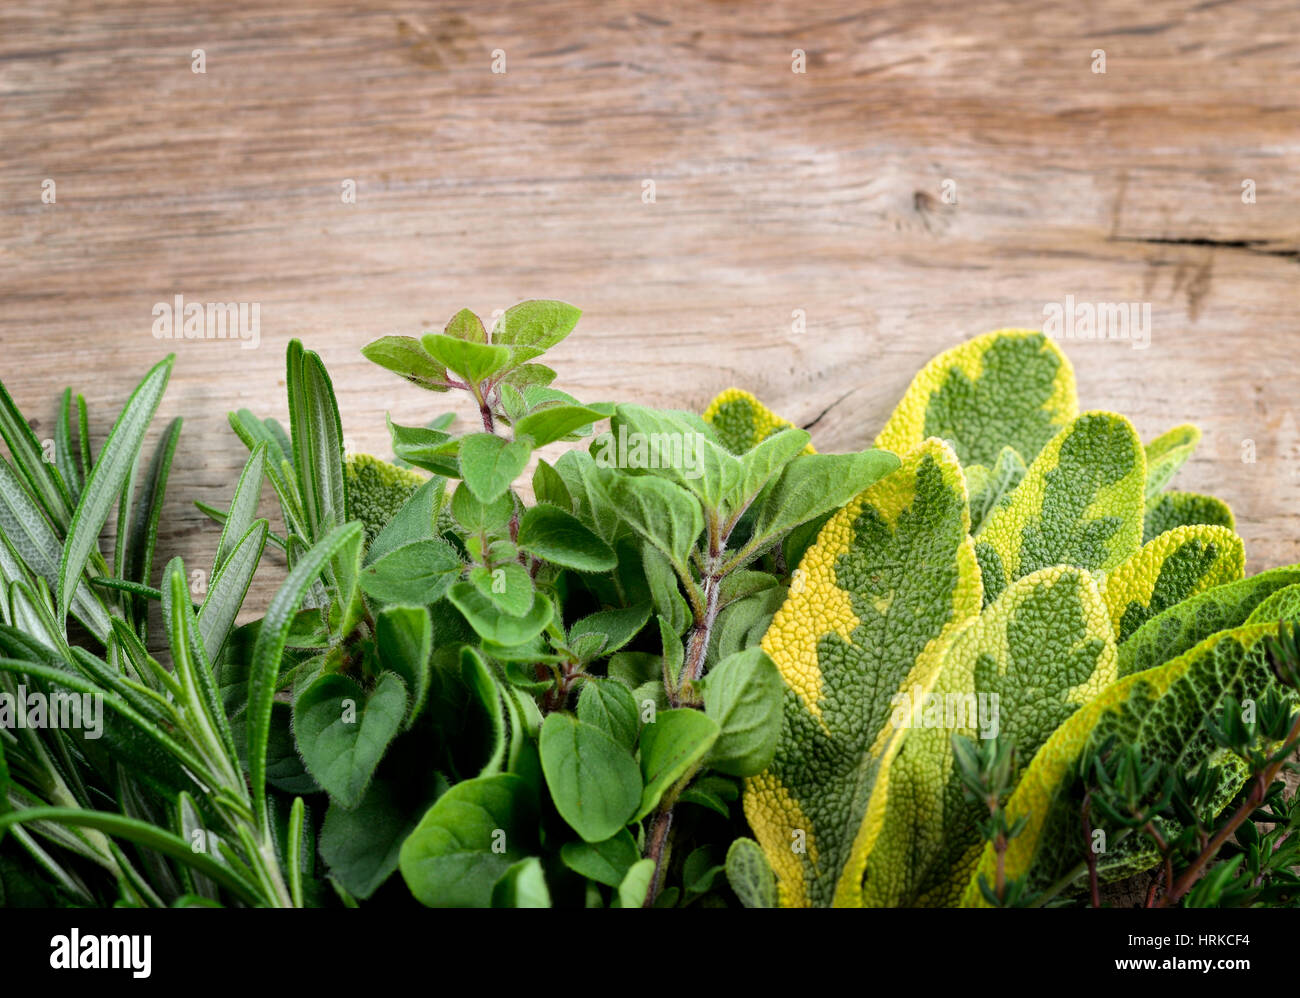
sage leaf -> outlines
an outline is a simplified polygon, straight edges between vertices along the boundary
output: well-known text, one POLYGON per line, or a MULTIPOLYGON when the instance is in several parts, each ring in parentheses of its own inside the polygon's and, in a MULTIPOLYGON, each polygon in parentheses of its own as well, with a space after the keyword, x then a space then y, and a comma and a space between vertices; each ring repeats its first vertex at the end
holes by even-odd
POLYGON ((941 438, 952 448, 963 465, 993 466, 1002 448, 1010 445, 1029 463, 1062 428, 1079 414, 1073 369, 1059 346, 1040 331, 1007 329, 978 336, 933 358, 919 371, 873 445, 903 455, 929 437, 941 438))
POLYGON ((1183 424, 1168 431, 1144 446, 1147 472, 1144 497, 1148 504, 1155 500, 1181 467, 1192 455, 1200 441, 1201 435, 1199 428, 1191 424, 1183 424))
POLYGON ((1161 534, 1180 526, 1201 524, 1223 526, 1235 530, 1235 518, 1229 506, 1217 497, 1181 491, 1167 491, 1158 496, 1146 506, 1143 525, 1143 543, 1149 542, 1161 534))

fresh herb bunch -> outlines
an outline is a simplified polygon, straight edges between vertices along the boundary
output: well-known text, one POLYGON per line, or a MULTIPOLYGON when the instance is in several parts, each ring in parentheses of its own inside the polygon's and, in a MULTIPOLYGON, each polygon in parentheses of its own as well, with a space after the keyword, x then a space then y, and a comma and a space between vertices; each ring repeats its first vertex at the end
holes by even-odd
POLYGON ((1244 549, 1227 506, 1216 498, 1166 490, 1200 438, 1195 427, 1180 425, 1144 445, 1130 422, 1118 413, 1079 411, 1072 369, 1059 348, 1038 332, 1001 329, 935 356, 918 374, 875 442, 899 455, 902 463, 828 520, 798 566, 803 586, 792 587, 761 640, 785 681, 784 721, 772 763, 745 784, 744 811, 786 906, 1044 906, 1161 864, 1162 852, 1118 820, 1107 793, 1075 795, 1078 767, 1108 743, 1116 755, 1108 789, 1125 792, 1144 809, 1124 819, 1178 842, 1187 825, 1147 820, 1165 802, 1146 796, 1173 770, 1213 773, 1169 800, 1209 821, 1223 811, 1249 778, 1252 766, 1222 764, 1228 752, 1215 736, 1230 702, 1258 704, 1270 735, 1280 740, 1296 704, 1268 667, 1267 640, 1297 610, 1296 565, 1243 579, 1244 549), (962 740, 971 737, 1007 748, 972 750, 962 740))
POLYGON ((209 582, 196 606, 179 558, 153 584, 155 536, 180 422, 168 426, 143 473, 138 456, 170 371, 170 357, 147 375, 92 461, 85 402, 65 392, 51 452, 0 390, 0 581, 0 713, 21 692, 103 706, 102 738, 53 724, 0 724, 0 897, 5 903, 167 905, 712 906, 844 903, 1056 904, 1097 894, 1100 883, 1155 868, 1154 903, 1285 904, 1293 897, 1292 803, 1276 781, 1294 744, 1295 637, 1275 625, 1300 610, 1300 569, 1245 578, 1230 511, 1217 499, 1164 490, 1199 435, 1182 426, 1143 447, 1122 416, 1078 412, 1068 361, 1039 334, 1001 330, 939 356, 923 370, 871 450, 829 456, 747 393, 728 389, 702 414, 573 399, 539 360, 575 328, 580 312, 563 302, 527 301, 507 310, 491 329, 463 310, 440 333, 375 340, 364 355, 423 390, 466 393, 478 414, 471 432, 457 433, 450 413, 390 429, 395 462, 344 453, 341 417, 324 363, 295 340, 287 350, 288 427, 241 409, 229 421, 250 454, 226 508, 200 507, 222 526, 209 582), (243 604, 268 543, 288 575, 260 618, 243 604), (929 696, 995 708, 931 724, 929 696), (258 513, 265 480, 279 499, 281 531, 258 513), (108 556, 99 535, 116 507, 116 535, 108 556), (551 464, 535 452, 561 441, 570 447, 551 464), (1184 707, 1209 698, 1223 709, 1203 716, 1184 707), (164 632, 148 631, 155 603, 164 632))
MULTIPOLYGON (((106 446, 80 505, 48 463, 10 403, 6 428, 13 453, 30 457, 9 506, 47 496, 51 509, 24 509, 4 525, 21 546, 37 524, 52 530, 11 573, 10 672, 21 679, 119 697, 133 737, 165 760, 145 768, 116 746, 102 759, 59 731, 5 736, 8 811, 0 823, 26 851, 14 869, 75 887, 82 903, 103 903, 112 891, 126 903, 349 904, 410 894, 426 904, 735 904, 722 872, 727 847, 739 834, 738 781, 767 766, 782 711, 777 671, 755 642, 790 583, 789 571, 820 520, 898 463, 891 454, 814 455, 806 432, 782 426, 738 448, 698 415, 579 401, 548 387, 555 374, 535 361, 574 328, 579 312, 560 302, 526 302, 507 311, 489 334, 472 312, 460 312, 440 335, 376 340, 364 353, 423 389, 469 393, 483 430, 456 436, 444 415, 419 428, 390 425, 399 466, 343 452, 341 420, 324 364, 295 341, 287 350, 288 429, 242 409, 230 423, 251 452, 228 508, 201 507, 223 527, 205 603, 192 607, 181 563, 168 565, 161 590, 151 588, 149 561, 120 544, 115 571, 96 555, 73 598, 75 572, 40 563, 40 551, 64 547, 67 565, 97 536, 113 502, 133 510, 129 471, 165 382, 165 364, 138 391, 106 446), (233 626, 267 540, 283 554, 289 575, 260 620, 233 626), (539 446, 580 439, 605 419, 610 430, 553 464, 537 461, 530 505, 514 487, 539 446), (147 600, 159 602, 168 625, 169 670, 147 652, 147 600), (102 829, 103 877, 87 883, 79 827, 102 829), (264 479, 278 495, 283 534, 256 515, 264 479), (60 598, 88 627, 74 651, 57 619, 60 598), (118 841, 139 852, 131 867, 118 841), (70 679, 64 657, 87 675, 70 679)), ((118 518, 152 539, 178 425, 163 440, 141 511, 118 518)))
POLYGON ((473 779, 459 782, 444 803, 434 805, 402 848, 401 870, 414 895, 427 903, 489 901, 498 878, 518 891, 544 882, 601 900, 624 904, 685 903, 708 893, 726 845, 706 842, 677 826, 680 881, 661 894, 678 805, 694 805, 729 819, 736 778, 756 775, 769 763, 782 708, 776 669, 747 636, 763 628, 790 581, 784 567, 800 555, 782 548, 797 529, 826 516, 898 463, 887 453, 812 455, 806 431, 782 427, 743 449, 730 447, 714 426, 694 414, 603 403, 585 404, 548 387, 555 373, 534 361, 576 325, 578 310, 559 302, 525 302, 505 312, 489 334, 475 315, 462 310, 439 335, 382 338, 364 349, 366 356, 424 389, 469 392, 480 413, 482 431, 455 437, 446 428, 392 426, 394 451, 404 462, 457 481, 447 503, 451 529, 442 537, 405 538, 408 543, 447 543, 446 573, 421 599, 433 615, 469 630, 460 653, 508 704, 504 745, 473 779), (544 834, 555 864, 518 852, 533 836, 527 819, 506 830, 506 853, 449 856, 446 843, 466 841, 465 802, 482 812, 532 815, 542 804, 544 834), (553 465, 538 459, 532 481, 535 504, 526 505, 513 487, 538 448, 558 440, 575 440, 606 418, 610 427, 586 448, 569 450, 553 465))
MULTIPOLYGON (((148 586, 163 497, 181 421, 168 425, 143 476, 138 463, 147 427, 160 402, 172 365, 171 356, 151 370, 124 406, 99 455, 91 459, 86 403, 78 396, 75 436, 69 392, 63 398, 51 461, 6 392, 0 391, 0 427, 11 456, 0 464, 0 557, 4 588, 0 606, 0 884, 4 904, 133 905, 300 904, 308 900, 303 873, 311 867, 309 812, 302 798, 272 802, 257 772, 265 773, 265 739, 250 737, 248 754, 242 753, 211 664, 224 659, 244 596, 263 552, 269 524, 254 516, 255 501, 227 523, 203 602, 193 605, 184 566, 175 558, 163 569, 161 590, 148 586), (160 603, 170 669, 147 650, 148 600, 160 603), (115 505, 118 523, 110 560, 100 550, 100 534, 115 505)), ((249 679, 255 696, 269 703, 273 691, 262 674, 249 679)))

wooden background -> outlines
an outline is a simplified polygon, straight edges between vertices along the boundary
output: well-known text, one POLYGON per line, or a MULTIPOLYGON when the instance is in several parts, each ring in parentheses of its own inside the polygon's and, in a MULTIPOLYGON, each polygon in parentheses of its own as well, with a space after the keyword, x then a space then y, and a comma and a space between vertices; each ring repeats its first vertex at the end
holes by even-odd
MULTIPOLYGON (((384 411, 405 422, 431 417, 443 404, 364 362, 357 349, 372 337, 438 328, 462 305, 487 313, 528 297, 563 297, 586 310, 577 332, 557 350, 558 385, 586 400, 616 399, 697 408, 728 384, 749 388, 832 450, 866 446, 919 365, 966 336, 1002 326, 1041 327, 1047 302, 1150 302, 1150 349, 1123 342, 1068 342, 1084 407, 1125 411, 1147 438, 1180 421, 1198 422, 1206 438, 1178 484, 1223 496, 1235 508, 1253 570, 1300 559, 1300 436, 1291 392, 1300 253, 1300 14, 1293 0, 1048 2, 540 3, 235 3, 6 1, 0 12, 0 376, 46 437, 64 384, 87 393, 99 442, 136 379, 169 348, 179 355, 163 414, 186 417, 161 550, 206 567, 218 536, 190 501, 226 502, 245 453, 224 420, 235 406, 284 417, 283 348, 296 335, 322 354, 333 374, 352 446, 388 455, 384 411), (261 303, 261 348, 211 341, 158 342, 151 333, 153 303, 185 299, 261 303), (56 204, 41 202, 42 180, 56 181, 56 204), (792 73, 793 50, 806 51, 807 73, 792 73), (506 52, 506 73, 492 73, 493 49, 506 52), (1255 181, 1257 203, 1242 203, 1244 179, 1255 181), (343 180, 356 181, 356 204, 342 201, 343 180), (191 71, 195 48, 205 50, 206 73, 191 71), (794 310, 806 313, 807 332, 791 332, 794 310), (957 204, 943 203, 944 180, 955 181, 957 204), (1106 73, 1092 72, 1095 49, 1105 50, 1106 73), (655 181, 655 203, 643 203, 643 181, 655 181)), ((250 605, 260 607, 277 579, 263 573, 250 605)))

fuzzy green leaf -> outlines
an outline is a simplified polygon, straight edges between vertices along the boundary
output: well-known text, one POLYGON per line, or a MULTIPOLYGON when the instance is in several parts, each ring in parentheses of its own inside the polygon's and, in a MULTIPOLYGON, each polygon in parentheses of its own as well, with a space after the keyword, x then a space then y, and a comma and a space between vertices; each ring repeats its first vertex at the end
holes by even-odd
POLYGON ((504 347, 473 342, 444 334, 425 334, 420 341, 425 351, 440 365, 471 384, 479 384, 507 365, 511 353, 504 347))
POLYGON ((746 908, 774 908, 778 906, 778 898, 775 877, 760 846, 749 838, 737 838, 727 851, 725 870, 728 881, 733 890, 746 908))
POLYGON ((599 403, 588 405, 566 405, 550 406, 535 410, 517 421, 513 426, 516 436, 527 436, 532 439, 534 447, 539 447, 574 434, 611 415, 614 409, 612 404, 599 403))
POLYGON ((771 660, 761 648, 756 647, 728 656, 710 670, 704 680, 705 713, 720 727, 720 734, 709 755, 708 763, 711 768, 730 775, 744 777, 755 775, 768 767, 775 753, 780 733, 783 710, 783 686, 780 674, 771 660))
POLYGON ((552 904, 542 865, 538 857, 530 857, 510 866, 493 887, 491 903, 493 908, 550 908, 552 904))
POLYGON ((632 607, 599 611, 578 620, 571 626, 568 636, 570 643, 583 635, 598 634, 606 638, 600 646, 599 656, 605 657, 619 650, 641 631, 649 618, 650 606, 643 603, 632 607))
POLYGON ((521 778, 513 774, 501 773, 459 782, 437 800, 401 847, 399 867, 406 884, 418 901, 430 907, 490 907, 494 885, 509 868, 526 856, 536 838, 537 810, 535 791, 521 778))
POLYGON ((635 817, 639 820, 659 806, 661 799, 679 783, 689 778, 702 763, 721 732, 718 723, 701 712, 690 709, 673 709, 656 712, 654 721, 646 725, 642 733, 640 765, 644 785, 635 817))
POLYGON ((667 480, 648 476, 633 476, 604 471, 599 480, 603 496, 620 517, 644 539, 666 555, 680 574, 685 574, 687 557, 704 528, 704 518, 699 501, 687 490, 667 480))
POLYGON ((423 707, 428 694, 431 680, 430 661, 434 648, 432 622, 427 608, 418 606, 387 606, 375 614, 375 638, 381 667, 394 673, 401 678, 409 695, 405 726, 409 727, 423 707))
POLYGON ((470 582, 456 582, 447 592, 447 598, 464 616, 471 626, 484 640, 505 646, 512 646, 525 644, 541 633, 551 619, 553 613, 551 601, 541 594, 536 594, 531 609, 523 616, 513 616, 505 613, 489 599, 482 595, 470 582))
POLYGON ((434 603, 443 596, 460 575, 462 564, 454 549, 440 539, 413 542, 390 550, 361 570, 360 587, 371 598, 384 603, 403 603, 422 606, 434 603))
POLYGON ((294 731, 296 743, 308 769, 333 800, 348 808, 357 806, 388 745, 396 735, 406 715, 408 701, 405 685, 395 672, 384 672, 368 697, 356 682, 347 676, 332 674, 321 676, 299 695, 294 704, 294 731))
POLYGON ((479 502, 490 503, 505 494, 524 469, 531 455, 531 442, 526 438, 508 441, 489 433, 477 433, 461 438, 459 464, 461 477, 479 502))
POLYGON ((406 336, 384 336, 369 343, 360 350, 366 358, 382 367, 423 388, 439 392, 447 390, 446 371, 424 348, 419 340, 406 336))
POLYGON ((641 779, 630 751, 601 729, 562 713, 552 713, 542 725, 539 745, 542 769, 557 810, 567 823, 587 842, 601 842, 613 836, 632 819, 641 798, 641 779))
POLYGON ((638 705, 630 690, 623 684, 611 679, 589 678, 584 682, 577 706, 577 716, 580 721, 601 729, 618 743, 631 750, 635 749, 640 727, 638 705))
POLYGON ((572 514, 556 506, 543 503, 526 509, 521 519, 518 534, 518 544, 521 549, 545 561, 583 572, 602 572, 612 570, 617 564, 617 558, 610 546, 572 514))
POLYGON ((547 350, 559 343, 574 329, 581 316, 581 310, 565 302, 552 300, 527 300, 514 305, 503 313, 493 327, 492 342, 512 346, 533 348, 540 352, 547 350))
POLYGON ((788 463, 778 478, 766 488, 756 501, 758 512, 752 539, 746 547, 746 551, 756 553, 800 524, 842 507, 852 498, 900 466, 895 454, 880 450, 869 450, 859 453, 802 455, 788 463))
POLYGON ((616 835, 602 842, 567 842, 561 848, 561 859, 568 868, 589 879, 608 886, 617 888, 622 882, 628 871, 641 858, 634 840, 628 829, 621 829, 616 835))

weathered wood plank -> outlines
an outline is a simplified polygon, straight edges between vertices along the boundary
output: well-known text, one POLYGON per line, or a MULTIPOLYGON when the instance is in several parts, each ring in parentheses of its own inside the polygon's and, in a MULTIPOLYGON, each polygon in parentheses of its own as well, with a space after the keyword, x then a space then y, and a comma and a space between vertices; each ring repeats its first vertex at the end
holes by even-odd
MULTIPOLYGON (((1288 377, 1296 333, 1300 209, 1294 165, 1300 152, 1300 13, 1291 2, 940 3, 661 3, 424 3, 399 12, 339 2, 305 4, 37 3, 26 0, 0 10, 0 377, 46 430, 65 382, 88 393, 100 438, 134 381, 169 345, 179 356, 164 414, 186 416, 162 549, 205 565, 217 538, 189 502, 225 502, 243 456, 224 415, 240 405, 283 418, 283 345, 297 335, 323 354, 337 382, 347 433, 358 449, 386 453, 383 411, 402 421, 429 416, 442 405, 366 364, 357 351, 370 337, 436 327, 463 304, 485 312, 529 296, 565 297, 587 311, 577 333, 556 352, 562 386, 580 396, 698 407, 732 382, 752 389, 834 449, 866 445, 920 363, 961 337, 1001 326, 1041 326, 1045 304, 1064 300, 1151 303, 1151 348, 1116 342, 1068 343, 1085 405, 1126 411, 1147 437, 1186 419, 1202 425, 1206 442, 1179 482, 1231 501, 1254 568, 1300 559, 1300 438, 1288 377), (260 302, 261 345, 153 339, 151 306, 180 292, 187 300, 260 302), (192 49, 206 50, 206 74, 191 73, 192 49), (43 179, 57 182, 57 203, 41 203, 43 179), (807 73, 791 72, 793 50, 806 51, 807 73), (1106 50, 1106 74, 1091 72, 1094 49, 1106 50), (507 73, 492 73, 493 49, 505 50, 507 73), (357 182, 356 204, 341 200, 344 179, 357 182), (793 311, 806 313, 807 331, 791 333, 793 311), (1241 201, 1245 179, 1256 182, 1256 203, 1241 201), (642 203, 643 180, 656 183, 655 203, 642 203), (944 180, 955 181, 956 205, 943 202, 944 180), (1242 463, 1247 439, 1259 461, 1242 463)), ((260 605, 276 581, 272 572, 258 582, 251 605, 260 605)))

